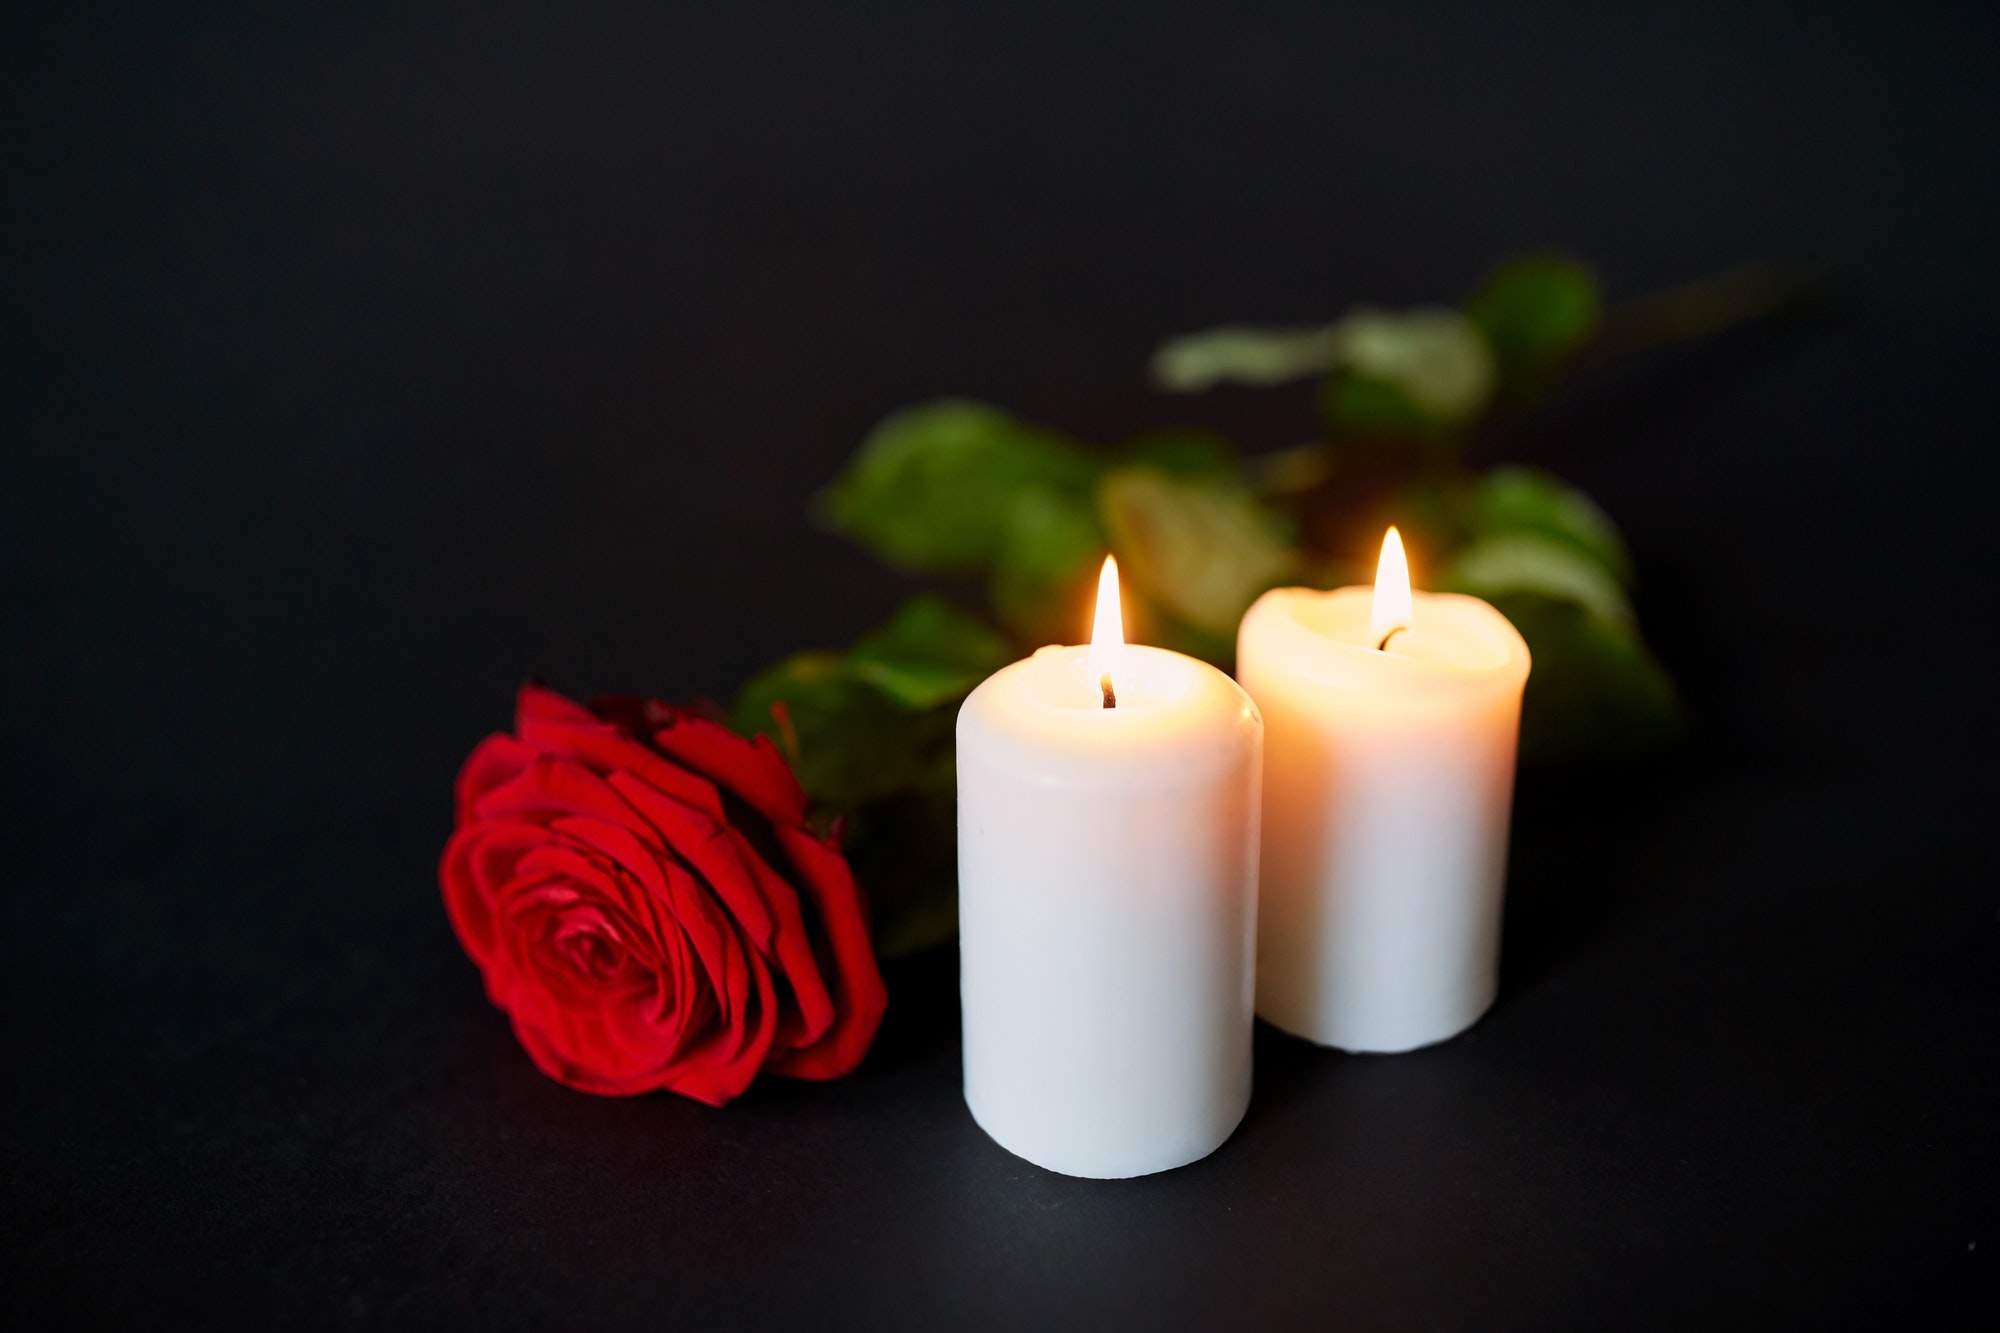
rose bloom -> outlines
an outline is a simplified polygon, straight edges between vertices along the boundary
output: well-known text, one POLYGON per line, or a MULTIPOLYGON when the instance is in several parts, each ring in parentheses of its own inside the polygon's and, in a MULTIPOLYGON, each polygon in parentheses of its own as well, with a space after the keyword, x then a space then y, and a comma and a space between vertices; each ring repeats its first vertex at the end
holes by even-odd
POLYGON ((457 935, 534 1063, 551 1077, 582 1091, 621 1096, 664 1088, 716 1106, 742 1093, 760 1070, 806 1079, 838 1078, 858 1065, 878 1028, 887 997, 870 945, 864 901, 836 842, 811 831, 804 792, 768 738, 743 739, 707 718, 653 701, 609 698, 588 709, 532 684, 519 693, 515 735, 491 735, 469 756, 457 781, 457 826, 439 866, 443 896, 457 935))

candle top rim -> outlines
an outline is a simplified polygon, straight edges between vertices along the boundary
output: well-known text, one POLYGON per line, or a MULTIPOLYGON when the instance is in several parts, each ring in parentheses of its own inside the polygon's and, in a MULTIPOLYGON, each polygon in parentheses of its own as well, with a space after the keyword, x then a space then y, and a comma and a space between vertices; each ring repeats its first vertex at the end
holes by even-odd
POLYGON ((990 680, 1024 664, 1040 664, 1021 672, 1014 695, 1025 702, 1054 714, 1084 714, 1112 727, 1187 705, 1205 684, 1203 672, 1213 672, 1227 682, 1228 677, 1200 659, 1152 645, 1120 643, 1120 676, 1116 707, 1104 708, 1091 645, 1046 645, 991 676, 990 680))
POLYGON ((1373 587, 1355 584, 1337 589, 1286 588, 1267 591, 1243 618, 1243 637, 1276 635, 1297 645, 1281 652, 1287 668, 1341 685, 1382 684, 1402 680, 1478 688, 1490 683, 1524 681, 1532 663, 1527 645, 1510 621, 1492 605, 1468 594, 1413 591, 1414 611, 1411 629, 1400 631, 1383 650, 1369 637, 1373 587))
POLYGON ((998 671, 977 687, 961 706, 957 725, 962 764, 974 737, 985 737, 978 747, 1013 756, 1004 762, 1052 781, 1078 779, 1086 772, 1144 773, 1148 782, 1173 783, 1216 764, 1239 762, 1246 745, 1259 745, 1264 721, 1255 703, 1235 680, 1206 662, 1151 645, 1127 644, 1127 668, 1115 708, 1104 708, 1089 669, 1087 646, 1051 645, 998 671))

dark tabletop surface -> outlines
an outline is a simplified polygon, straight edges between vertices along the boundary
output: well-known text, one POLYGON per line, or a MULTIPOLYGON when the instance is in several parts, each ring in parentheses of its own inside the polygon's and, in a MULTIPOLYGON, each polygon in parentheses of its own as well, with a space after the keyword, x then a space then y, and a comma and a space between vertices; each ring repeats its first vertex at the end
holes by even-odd
POLYGON ((2000 291, 2000 54, 1992 8, 1662 5, 940 12, 859 8, 33 6, 6 16, 0 586, 4 591, 5 1285, 10 1322, 696 1327, 1369 1327, 1976 1326, 2000 1314, 2000 888, 1993 610, 2000 291), (843 643, 894 606, 904 585, 803 519, 807 499, 886 409, 944 391, 980 396, 1089 437, 1193 416, 1261 448, 1295 444, 1310 417, 1306 390, 1161 401, 1141 373, 1157 338, 1228 319, 1324 320, 1357 301, 1453 300, 1501 253, 1553 243, 1595 259, 1616 299, 1761 257, 1832 265, 1847 291, 1833 316, 1656 356, 1569 392, 1502 444, 1590 488, 1633 539, 1649 636, 1681 680, 1696 726, 1678 758, 1639 778, 1526 781, 1517 820, 1501 1000, 1464 1038, 1405 1058, 1343 1058, 1260 1031, 1255 1102, 1234 1140, 1192 1168, 1129 1183, 1070 1181, 1011 1158, 980 1135, 960 1103, 953 957, 893 966, 890 1020, 865 1067, 830 1086, 768 1081, 731 1107, 580 1096, 535 1073, 451 937, 433 879, 456 765, 534 672, 570 694, 717 695, 793 647, 843 643))

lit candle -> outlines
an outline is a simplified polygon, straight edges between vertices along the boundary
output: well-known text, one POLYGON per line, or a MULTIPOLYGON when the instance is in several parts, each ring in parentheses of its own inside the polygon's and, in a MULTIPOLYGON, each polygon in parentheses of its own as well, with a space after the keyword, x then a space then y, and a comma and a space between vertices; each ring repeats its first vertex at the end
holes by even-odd
POLYGON ((1225 1141, 1243 1116, 1250 1093, 1262 721, 1250 698, 1222 672, 1185 655, 1123 642, 1115 563, 1105 561, 1090 647, 1048 647, 986 679, 967 699, 958 716, 959 888, 965 1097, 974 1119, 999 1145, 1037 1165, 1072 1176, 1120 1178, 1167 1170, 1204 1157, 1225 1141))
POLYGON ((1446 1040, 1477 1021, 1495 996, 1507 839, 1521 698, 1531 661, 1525 644, 1507 619, 1485 602, 1463 595, 1412 593, 1400 534, 1388 530, 1374 588, 1269 591, 1247 612, 1239 631, 1238 676, 1265 716, 1267 728, 1256 1011, 1275 1026, 1322 1044, 1353 1051, 1397 1052, 1446 1040))

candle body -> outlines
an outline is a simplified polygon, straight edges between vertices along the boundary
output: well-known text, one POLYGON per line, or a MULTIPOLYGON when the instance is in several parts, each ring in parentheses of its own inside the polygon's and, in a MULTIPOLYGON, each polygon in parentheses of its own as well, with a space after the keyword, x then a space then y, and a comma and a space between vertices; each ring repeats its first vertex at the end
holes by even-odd
POLYGON ((1412 626, 1378 651, 1368 628, 1369 588, 1347 588, 1328 593, 1289 588, 1268 593, 1246 615, 1239 633, 1239 677, 1266 717, 1267 743, 1260 904, 1257 1012, 1280 1029, 1350 1051, 1397 1052, 1446 1040, 1478 1020, 1495 996, 1507 841, 1521 697, 1529 666, 1527 648, 1506 618, 1477 598, 1417 593, 1412 626))
POLYGON ((1226 1140, 1245 1112, 1250 1094, 1262 722, 1248 696, 1213 667, 1160 649, 1130 647, 1113 709, 1104 709, 1083 648, 1049 648, 996 674, 967 698, 958 719, 959 877, 965 1097, 976 1122, 1002 1146, 1039 1166, 1073 1176, 1120 1178, 1165 1170, 1202 1158, 1226 1140))

